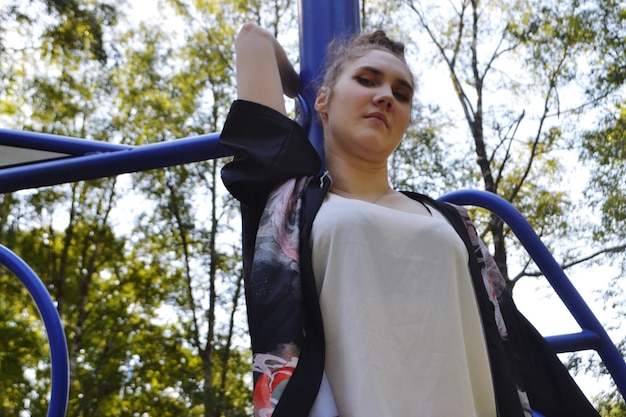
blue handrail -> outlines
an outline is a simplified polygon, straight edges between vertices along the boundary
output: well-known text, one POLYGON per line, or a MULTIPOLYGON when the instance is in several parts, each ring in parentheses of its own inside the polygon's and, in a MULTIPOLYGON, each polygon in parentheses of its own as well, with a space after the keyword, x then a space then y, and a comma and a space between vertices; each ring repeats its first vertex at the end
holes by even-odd
POLYGON ((22 148, 42 150, 73 155, 83 155, 92 153, 118 151, 132 149, 134 146, 126 145, 122 145, 98 141, 82 139, 59 135, 44 133, 5 129, 0 129, 1 144, 11 146, 22 148))
POLYGON ((560 266, 537 235, 532 227, 519 211, 508 201, 492 193, 478 190, 460 190, 441 196, 440 200, 460 205, 471 205, 485 208, 498 216, 509 226, 556 292, 582 329, 580 333, 569 334, 549 337, 545 338, 557 352, 564 352, 591 349, 597 351, 614 381, 622 396, 626 398, 626 363, 621 354, 596 317, 572 284, 560 266))
POLYGON ((69 395, 69 360, 66 340, 62 323, 58 312, 45 286, 34 272, 21 258, 4 246, 0 244, 0 263, 6 266, 11 272, 17 276, 29 292, 35 303, 43 320, 46 331, 50 349, 51 363, 51 395, 47 417, 65 417, 69 395))
MULTIPOLYGON (((0 170, 0 193, 6 193, 20 190, 67 183, 76 181, 102 178, 126 173, 137 172, 223 157, 232 153, 219 143, 219 132, 199 136, 149 144, 140 146, 114 147, 85 155, 8 168, 0 170)), ((31 140, 35 138, 56 142, 57 138, 52 135, 8 130, 0 130, 0 144, 5 143, 6 138, 18 138, 22 135, 31 140)), ((63 144, 80 142, 79 138, 70 142, 71 138, 59 137, 63 144)), ((68 148, 66 147, 57 147, 58 151, 68 148)))

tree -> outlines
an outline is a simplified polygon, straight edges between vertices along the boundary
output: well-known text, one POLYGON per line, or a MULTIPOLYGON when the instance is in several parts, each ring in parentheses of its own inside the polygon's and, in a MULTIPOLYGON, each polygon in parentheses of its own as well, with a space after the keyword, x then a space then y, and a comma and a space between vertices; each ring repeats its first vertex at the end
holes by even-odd
MULTIPOLYGON (((482 183, 482 188, 505 198, 522 210, 538 230, 544 230, 544 236, 554 232, 564 225, 562 214, 569 203, 564 193, 560 192, 557 197, 541 177, 558 175, 561 169, 552 152, 563 146, 560 128, 549 121, 559 110, 559 89, 571 78, 572 51, 577 44, 573 42, 559 46, 551 44, 549 53, 541 51, 540 46, 545 44, 539 37, 551 31, 552 21, 541 17, 529 22, 529 17, 538 11, 530 5, 521 6, 514 3, 484 4, 468 0, 444 5, 435 5, 427 2, 407 1, 407 5, 433 46, 434 53, 447 70, 465 120, 470 144, 464 149, 472 149, 478 170, 472 170, 471 175, 482 183), (525 94, 533 90, 540 99, 539 103, 528 103, 530 108, 519 108, 519 104, 529 102, 521 95, 514 106, 500 100, 502 89, 513 95, 520 91, 525 94), (520 72, 514 71, 510 64, 514 58, 529 65, 520 72), (531 73, 530 68, 540 69, 531 73), (529 40, 531 35, 538 39, 529 40)), ((514 277, 510 276, 507 258, 507 237, 510 233, 498 216, 490 215, 486 226, 495 259, 512 288, 516 281, 527 273, 523 270, 514 277)), ((463 153, 466 159, 470 159, 469 153, 463 153)))
MULTIPOLYGON (((85 7, 73 2, 13 2, 3 5, 2 32, 2 47, 3 65, 1 78, 7 86, 1 99, 3 109, 11 116, 9 126, 66 134, 83 135, 87 133, 82 125, 90 109, 78 105, 82 101, 89 101, 93 92, 87 86, 90 72, 81 75, 76 72, 82 62, 84 67, 97 66, 106 58, 102 45, 103 28, 115 20, 115 8, 96 4, 85 7), (39 71, 40 63, 48 66, 46 71, 39 71), (56 102, 64 105, 51 106, 56 102)), ((76 282, 68 282, 65 274, 70 266, 78 266, 69 260, 73 253, 69 243, 75 235, 69 233, 58 241, 56 230, 52 227, 54 207, 62 201, 69 201, 70 190, 66 187, 58 190, 45 190, 24 195, 3 195, 3 218, 1 236, 41 274, 56 296, 61 313, 66 320, 73 308, 65 303, 76 282)), ((18 387, 23 397, 3 401, 3 405, 11 410, 27 411, 40 416, 46 406, 46 392, 49 387, 49 364, 43 355, 38 358, 28 355, 26 361, 14 361, 15 370, 27 375, 28 386, 21 380, 18 373, 5 379, 7 386, 18 387)), ((42 330, 35 320, 28 319, 33 331, 30 337, 15 338, 23 343, 12 346, 15 352, 23 352, 33 340, 43 347, 42 330)), ((70 231, 89 230, 78 222, 70 223, 70 231)), ((22 311, 36 317, 36 311, 27 305, 22 311)), ((45 349, 38 348, 33 351, 44 355, 45 349)), ((16 318, 20 316, 15 309, 9 310, 16 318)), ((96 258, 82 259, 86 262, 92 261, 96 258)))
MULTIPOLYGON (((154 206, 164 205, 153 219, 163 221, 166 232, 173 212, 178 221, 172 235, 155 230, 140 217, 136 234, 120 234, 113 211, 117 210, 125 187, 114 179, 76 183, 27 193, 2 196, 2 236, 35 268, 50 288, 66 327, 70 352, 72 386, 68 416, 133 415, 141 411, 164 415, 246 415, 249 385, 240 373, 249 353, 234 342, 241 282, 237 258, 217 251, 216 229, 196 228, 196 213, 189 200, 198 197, 202 183, 208 184, 217 205, 216 160, 196 166, 182 167, 138 176, 154 206), (206 316, 215 316, 221 305, 230 312, 226 332, 213 329, 199 355, 200 337, 193 339, 187 316, 204 310, 202 268, 210 265, 212 312, 206 316), (223 291, 234 300, 230 305, 219 297, 218 280, 234 279, 232 288, 223 291), (183 319, 179 322, 163 322, 163 310, 175 306, 183 319), (154 195, 148 184, 154 179, 169 195, 154 195), (218 387, 210 401, 202 387, 218 387), (14 215, 23 220, 15 227, 14 215), (178 179, 188 187, 178 188, 178 179)), ((221 104, 228 89, 223 70, 215 71, 214 79, 202 78, 208 70, 197 73, 163 66, 161 58, 191 59, 201 69, 207 56, 195 56, 177 44, 161 50, 165 36, 162 30, 108 32, 101 35, 117 41, 112 49, 101 49, 104 54, 94 54, 93 42, 68 33, 71 28, 87 33, 82 21, 84 6, 68 1, 62 7, 61 23, 41 37, 19 28, 33 40, 7 68, 7 94, 2 97, 4 114, 14 127, 106 141, 121 138, 133 145, 205 132, 209 123, 214 131, 224 110, 217 104, 206 107, 207 93, 213 93, 221 104)), ((12 400, 3 402, 12 416, 18 410, 41 415, 46 406, 48 364, 29 355, 14 363, 9 378, 4 380, 12 400), (35 380, 24 379, 24 371, 36 370, 35 380)), ((41 346, 32 336, 42 337, 40 327, 14 319, 23 335, 15 338, 23 343, 9 349, 8 359, 24 354, 28 343, 41 346)), ((36 9, 41 18, 28 17, 34 32, 45 13, 36 9)), ((195 325, 199 333, 205 328, 204 313, 195 325)), ((214 58, 220 54, 220 44, 210 47, 214 58)), ((6 316, 19 315, 17 308, 9 309, 6 316)))
MULTIPOLYGON (((616 249, 608 253, 608 260, 617 264, 620 272, 603 295, 606 304, 612 307, 618 320, 622 319, 626 313, 626 309, 623 301, 623 275, 625 266, 623 254, 626 231, 623 220, 626 219, 626 190, 623 179, 626 172, 626 102, 622 93, 626 74, 626 59, 624 35, 626 31, 626 6, 620 2, 599 0, 589 7, 590 18, 584 21, 594 35, 595 46, 589 66, 588 87, 586 92, 590 102, 599 104, 600 109, 596 114, 596 119, 590 128, 580 134, 579 148, 581 153, 581 162, 590 167, 590 180, 585 191, 588 203, 600 213, 601 220, 592 231, 595 239, 605 245, 616 249)), ((597 400, 601 414, 605 416, 626 416, 626 408, 623 396, 615 389, 602 393, 597 400)), ((586 368, 594 368, 603 374, 607 371, 592 359, 586 362, 586 368)), ((619 345, 622 353, 626 356, 626 338, 619 345)))
POLYGON ((626 60, 624 34, 626 30, 626 7, 619 2, 598 0, 589 10, 590 17, 584 22, 594 35, 595 47, 590 62, 587 93, 590 102, 599 104, 600 111, 596 113, 596 122, 581 135, 580 148, 583 162, 591 165, 591 177, 587 192, 590 204, 600 209, 602 216, 601 229, 596 231, 598 239, 613 239, 617 242, 623 241, 626 231, 622 221, 626 216, 626 196, 622 180, 626 167, 626 109, 623 95, 619 94, 626 79, 626 60))
MULTIPOLYGON (((166 302, 178 319, 178 328, 198 361, 202 377, 196 399, 206 415, 245 415, 249 404, 249 387, 241 376, 233 378, 229 371, 248 356, 234 341, 237 336, 236 313, 241 302, 242 279, 237 256, 239 246, 224 242, 222 235, 232 233, 228 221, 235 206, 220 187, 219 170, 222 162, 215 160, 136 175, 136 187, 146 199, 154 204, 137 225, 136 232, 140 244, 162 253, 158 261, 174 289, 166 302)), ((171 139, 219 130, 234 91, 230 85, 233 69, 232 44, 241 16, 255 13, 234 2, 172 2, 171 17, 187 23, 180 42, 171 42, 158 27, 143 26, 139 32, 129 32, 124 42, 134 42, 140 37, 143 48, 129 54, 128 64, 120 66, 114 76, 118 107, 115 123, 126 126, 124 136, 138 143, 171 139)))

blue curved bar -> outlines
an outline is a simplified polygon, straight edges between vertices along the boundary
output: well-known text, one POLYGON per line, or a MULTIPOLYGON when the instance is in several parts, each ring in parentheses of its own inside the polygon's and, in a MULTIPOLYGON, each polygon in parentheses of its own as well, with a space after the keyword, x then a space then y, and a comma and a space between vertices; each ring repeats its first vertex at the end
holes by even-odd
POLYGON ((506 200, 492 193, 478 190, 459 190, 442 196, 438 199, 460 205, 471 205, 485 208, 498 216, 510 227, 556 292, 582 329, 581 333, 546 338, 557 352, 573 351, 583 348, 596 350, 613 378, 622 396, 626 398, 626 363, 615 345, 611 340, 603 327, 572 284, 559 265, 537 235, 532 227, 519 211, 506 200))
POLYGON ((4 246, 0 244, 0 263, 6 266, 11 272, 17 276, 30 293, 39 311, 44 323, 50 348, 51 362, 51 397, 47 417, 64 417, 66 413, 69 393, 69 360, 66 340, 62 323, 57 310, 45 286, 30 267, 14 253, 4 246))

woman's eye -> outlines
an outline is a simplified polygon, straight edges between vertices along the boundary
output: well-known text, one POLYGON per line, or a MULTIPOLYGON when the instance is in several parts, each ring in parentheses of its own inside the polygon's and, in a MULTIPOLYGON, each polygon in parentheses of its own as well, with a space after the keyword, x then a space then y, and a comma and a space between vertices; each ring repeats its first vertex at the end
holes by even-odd
POLYGON ((394 92, 393 94, 396 99, 397 100, 401 102, 407 102, 409 101, 409 97, 406 95, 402 93, 398 92, 394 92))
POLYGON ((364 77, 356 77, 357 82, 362 85, 365 86, 373 86, 374 84, 374 82, 368 78, 364 77))

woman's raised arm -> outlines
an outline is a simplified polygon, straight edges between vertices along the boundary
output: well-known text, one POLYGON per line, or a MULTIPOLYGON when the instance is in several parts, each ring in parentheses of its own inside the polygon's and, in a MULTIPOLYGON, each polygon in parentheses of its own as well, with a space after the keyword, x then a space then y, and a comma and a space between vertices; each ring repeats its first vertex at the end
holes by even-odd
POLYGON ((239 99, 250 101, 265 105, 286 115, 286 109, 283 94, 293 98, 300 92, 300 79, 287 57, 283 48, 271 34, 254 23, 245 23, 240 31, 235 44, 236 56, 237 93, 239 99))

